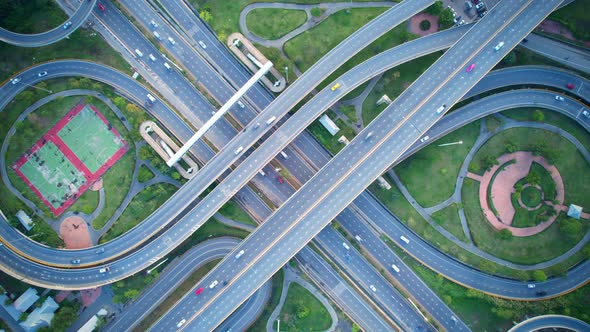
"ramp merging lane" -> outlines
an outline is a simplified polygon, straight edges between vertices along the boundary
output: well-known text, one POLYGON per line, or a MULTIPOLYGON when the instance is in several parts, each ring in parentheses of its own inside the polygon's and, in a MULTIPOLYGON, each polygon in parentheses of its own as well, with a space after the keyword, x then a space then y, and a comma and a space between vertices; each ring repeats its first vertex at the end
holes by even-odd
MULTIPOLYGON (((459 47, 453 47, 420 79, 394 102, 388 109, 396 108, 397 112, 385 112, 364 131, 378 123, 383 125, 400 124, 395 136, 390 128, 379 128, 379 133, 373 134, 384 139, 373 138, 385 147, 379 149, 373 144, 363 144, 361 135, 337 156, 268 220, 240 245, 240 249, 252 249, 250 242, 268 243, 268 239, 273 239, 262 252, 250 254, 242 264, 229 266, 223 261, 202 283, 212 282, 212 278, 230 278, 229 285, 210 300, 202 299, 194 307, 198 308, 190 321, 198 317, 199 326, 212 330, 237 305, 255 289, 257 284, 274 273, 277 267, 284 263, 315 235, 320 229, 389 165, 385 163, 399 155, 423 132, 435 122, 440 115, 432 116, 433 111, 445 100, 450 106, 455 102, 514 46, 560 3, 556 1, 543 5, 520 1, 501 3, 477 24, 482 27, 475 32, 466 34, 458 43, 459 47), (478 67, 479 71, 471 76, 468 84, 459 80, 465 80, 464 66, 476 55, 487 60, 478 67), (502 52, 493 52, 493 46, 501 40, 496 40, 499 33, 507 45, 502 52), (416 122, 416 116, 402 121, 404 115, 403 108, 412 110, 421 117, 416 122), (382 155, 369 160, 368 157, 375 151, 382 155), (330 191, 341 183, 343 187, 335 193, 330 191), (515 26, 510 23, 514 20, 518 23, 519 30, 515 33, 515 26), (387 147, 395 147, 399 150, 393 154, 387 147), (432 89, 433 82, 438 82, 440 88, 432 89), (418 109, 414 110, 415 105, 426 106, 418 109), (424 85, 424 77, 428 77, 428 83, 424 85), (354 180, 348 178, 352 173, 354 180), (482 38, 486 43, 481 45, 482 38), (508 37, 507 29, 511 29, 508 37)), ((277 136, 282 129, 301 126, 301 119, 297 118, 297 113, 272 136, 277 136)), ((232 190, 223 184, 234 186, 236 170, 217 189, 224 191, 232 190)), ((256 160, 258 153, 264 155, 264 147, 270 143, 270 139, 249 157, 256 160)), ((215 194, 215 189, 202 203, 215 194)), ((239 168, 251 166, 244 162, 239 168)))

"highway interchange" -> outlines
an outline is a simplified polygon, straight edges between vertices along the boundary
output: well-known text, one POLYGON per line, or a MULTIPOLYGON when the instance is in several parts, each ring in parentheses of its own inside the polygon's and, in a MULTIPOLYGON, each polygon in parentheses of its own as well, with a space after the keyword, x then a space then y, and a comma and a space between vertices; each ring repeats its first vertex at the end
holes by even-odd
MULTIPOLYGON (((141 96, 141 94, 140 94, 137 96, 141 96)), ((229 150, 231 151, 232 150, 228 149, 229 150)))

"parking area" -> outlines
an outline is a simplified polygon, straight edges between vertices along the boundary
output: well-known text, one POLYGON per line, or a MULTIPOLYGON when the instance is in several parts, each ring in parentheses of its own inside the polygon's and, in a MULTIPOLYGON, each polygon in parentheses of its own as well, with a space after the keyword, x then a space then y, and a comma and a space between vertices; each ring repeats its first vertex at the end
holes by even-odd
POLYGON ((471 23, 475 21, 478 17, 478 13, 476 10, 476 2, 484 2, 485 6, 488 10, 495 6, 500 0, 442 0, 443 4, 445 8, 451 8, 454 10, 456 17, 460 17, 459 21, 463 20, 467 23, 471 23), (470 6, 466 4, 470 2, 470 6))

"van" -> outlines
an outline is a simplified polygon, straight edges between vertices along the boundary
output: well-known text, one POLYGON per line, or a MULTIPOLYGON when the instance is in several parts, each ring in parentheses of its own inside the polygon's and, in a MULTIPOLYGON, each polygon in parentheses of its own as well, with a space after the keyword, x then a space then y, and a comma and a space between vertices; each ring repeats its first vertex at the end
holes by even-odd
POLYGON ((156 101, 156 100, 151 94, 147 94, 147 99, 152 103, 156 101))
POLYGON ((347 250, 349 250, 351 248, 344 242, 343 241, 342 246, 347 250))
POLYGON ((267 120, 266 123, 268 125, 272 124, 276 119, 276 116, 273 116, 267 120))
POLYGON ((160 35, 157 31, 154 31, 153 34, 157 39, 161 41, 162 39, 160 35))
POLYGON ((241 146, 239 147, 235 150, 234 154, 237 155, 242 151, 243 151, 243 147, 241 146))
POLYGON ((401 237, 400 235, 400 239, 407 244, 409 244, 410 240, 409 242, 409 239, 402 235, 401 237))
POLYGON ((135 49, 135 53, 140 57, 143 57, 143 54, 139 49, 135 49))
POLYGON ((149 56, 150 60, 155 61, 156 61, 156 59, 154 55, 153 54, 149 54, 149 56))
POLYGON ((164 67, 169 70, 171 70, 171 66, 166 62, 164 62, 164 67))
POLYGON ((288 159, 288 155, 283 151, 280 152, 280 154, 284 157, 282 158, 288 159))
POLYGON ((391 266, 394 271, 398 273, 400 272, 400 269, 394 264, 391 265, 391 266))
POLYGON ((240 250, 240 252, 239 252, 235 255, 235 259, 239 259, 244 253, 244 250, 240 250))

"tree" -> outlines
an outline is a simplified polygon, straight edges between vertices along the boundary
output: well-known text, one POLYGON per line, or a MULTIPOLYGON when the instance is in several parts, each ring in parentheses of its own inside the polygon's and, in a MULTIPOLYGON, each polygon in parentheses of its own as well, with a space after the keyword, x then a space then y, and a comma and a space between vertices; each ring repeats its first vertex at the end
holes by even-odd
POLYGON ((499 163, 497 160, 497 159, 490 155, 488 155, 484 157, 482 161, 482 167, 486 169, 486 170, 490 170, 493 166, 499 164, 499 163))
POLYGON ((534 171, 532 172, 530 172, 525 178, 526 182, 532 185, 537 185, 540 183, 541 177, 539 173, 534 171))
POLYGON ((532 117, 533 121, 539 122, 543 122, 545 120, 545 116, 543 112, 537 109, 533 111, 532 117))
POLYGON ((573 218, 568 218, 560 222, 559 228, 561 232, 565 235, 570 238, 574 238, 579 234, 581 233, 582 229, 582 225, 579 220, 577 220, 573 218))
POLYGON ((542 282, 547 280, 547 277, 544 271, 540 270, 536 270, 532 272, 532 279, 538 282, 542 282))
POLYGON ((124 294, 125 298, 130 299, 130 300, 136 298, 139 294, 139 290, 135 289, 130 289, 124 292, 124 294))
POLYGON ((512 232, 509 229, 505 228, 499 231, 499 235, 501 239, 508 240, 512 238, 513 236, 512 232))
POLYGON ((212 14, 207 10, 206 9, 204 10, 199 11, 199 15, 202 20, 208 23, 213 19, 213 18, 212 14))
POLYGON ((436 2, 432 4, 432 5, 425 9, 425 12, 432 15, 439 15, 443 10, 443 5, 442 1, 436 1, 436 2))
POLYGON ((513 153, 513 152, 517 151, 518 147, 512 142, 508 142, 505 147, 507 152, 509 153, 513 153))
POLYGON ((311 9, 311 15, 315 17, 318 17, 322 15, 322 11, 320 7, 315 7, 311 9))
POLYGON ((454 24, 454 18, 452 12, 448 9, 444 9, 440 14, 438 18, 439 28, 440 29, 446 29, 452 27, 454 24))

